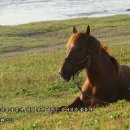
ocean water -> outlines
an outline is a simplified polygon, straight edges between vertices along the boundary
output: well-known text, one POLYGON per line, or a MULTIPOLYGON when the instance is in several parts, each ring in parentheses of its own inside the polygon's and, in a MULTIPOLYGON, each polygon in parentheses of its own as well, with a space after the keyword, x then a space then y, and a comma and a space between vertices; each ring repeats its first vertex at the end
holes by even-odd
POLYGON ((0 0, 0 25, 15 25, 27 23, 36 21, 40 21, 55 20, 66 19, 80 17, 95 17, 108 16, 118 14, 130 14, 130 11, 126 11, 129 9, 130 9, 130 0, 0 0))

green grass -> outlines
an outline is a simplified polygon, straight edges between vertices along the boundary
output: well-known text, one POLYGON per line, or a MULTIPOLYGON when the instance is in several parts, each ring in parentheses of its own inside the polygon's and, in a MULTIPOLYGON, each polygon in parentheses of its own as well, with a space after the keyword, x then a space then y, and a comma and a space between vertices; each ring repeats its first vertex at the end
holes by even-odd
POLYGON ((109 17, 99 18, 91 18, 93 19, 85 18, 75 19, 60 21, 41 22, 15 26, 10 27, 8 26, 0 26, 0 53, 5 52, 25 50, 32 48, 44 47, 49 45, 60 44, 66 43, 66 38, 67 40, 69 35, 70 36, 73 24, 74 25, 76 25, 81 31, 85 31, 88 24, 92 27, 92 34, 97 36, 99 37, 103 36, 108 37, 106 36, 121 35, 126 35, 130 33, 130 16, 128 15, 122 15, 120 16, 109 17))
MULTIPOLYGON (((97 37, 98 37, 101 42, 105 43, 109 48, 110 54, 117 58, 121 64, 126 64, 130 66, 130 15, 119 15, 121 16, 116 16, 100 18, 84 18, 67 20, 59 21, 53 21, 34 23, 27 24, 23 25, 13 26, 0 26, 0 87, 1 88, 0 95, 0 107, 21 107, 25 108, 32 107, 38 108, 41 107, 57 107, 62 105, 66 105, 72 102, 79 92, 72 80, 68 84, 59 78, 58 70, 66 55, 65 47, 57 49, 56 47, 60 45, 64 46, 68 39, 72 31, 72 26, 76 25, 79 31, 84 31, 89 23, 91 27, 91 33, 97 37), (29 52, 28 50, 33 50, 29 52)), ((92 112, 64 112, 51 115, 47 112, 0 112, 0 118, 5 117, 13 117, 14 121, 11 123, 5 122, 0 124, 0 129, 6 130, 45 130, 43 129, 52 130, 62 130, 60 129, 69 130, 67 129, 74 130, 90 130, 130 130, 130 103, 123 100, 108 106, 94 109, 92 112)), ((83 72, 79 76, 81 86, 86 77, 85 73, 83 72)))

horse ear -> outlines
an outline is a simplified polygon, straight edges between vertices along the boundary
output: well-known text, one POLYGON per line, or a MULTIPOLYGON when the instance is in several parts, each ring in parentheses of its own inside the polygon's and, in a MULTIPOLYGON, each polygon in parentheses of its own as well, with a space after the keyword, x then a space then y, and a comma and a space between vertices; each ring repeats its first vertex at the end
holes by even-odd
POLYGON ((73 26, 73 33, 77 33, 77 30, 75 26, 73 26))
POLYGON ((85 33, 86 35, 90 35, 90 26, 88 25, 85 33))

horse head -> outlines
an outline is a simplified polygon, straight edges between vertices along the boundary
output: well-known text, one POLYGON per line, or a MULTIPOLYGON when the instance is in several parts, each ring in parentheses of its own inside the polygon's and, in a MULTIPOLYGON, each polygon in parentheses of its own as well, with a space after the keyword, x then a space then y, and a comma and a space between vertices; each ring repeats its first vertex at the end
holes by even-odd
MULTIPOLYGON (((90 43, 92 42, 90 33, 90 27, 89 24, 85 32, 86 33, 79 32, 81 33, 78 33, 76 27, 73 27, 73 32, 71 36, 68 41, 67 46, 67 56, 64 61, 59 72, 61 76, 64 80, 69 81, 71 78, 73 76, 80 71, 85 68, 89 68, 91 63, 90 62, 90 54, 92 49, 90 49, 91 47, 90 43)), ((96 49, 93 53, 93 54, 95 53, 96 55, 96 49)))

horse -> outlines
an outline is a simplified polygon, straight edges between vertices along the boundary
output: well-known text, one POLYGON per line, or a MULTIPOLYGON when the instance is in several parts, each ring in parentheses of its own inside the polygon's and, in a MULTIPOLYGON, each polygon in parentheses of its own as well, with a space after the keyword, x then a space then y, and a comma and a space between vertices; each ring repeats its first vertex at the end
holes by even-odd
POLYGON ((108 53, 108 48, 101 43, 98 39, 90 34, 90 27, 88 24, 86 31, 84 32, 78 32, 75 26, 74 25, 72 34, 69 39, 67 45, 67 56, 64 60, 62 65, 59 71, 60 76, 66 81, 68 82, 73 77, 82 70, 84 69, 86 70, 87 78, 85 81, 79 94, 71 104, 69 105, 59 107, 58 111, 59 110, 63 108, 74 108, 89 107, 93 107, 104 106, 110 103, 116 102, 116 101, 124 99, 125 100, 130 101, 130 69, 128 66, 124 65, 120 65, 118 61, 112 56, 108 53))

